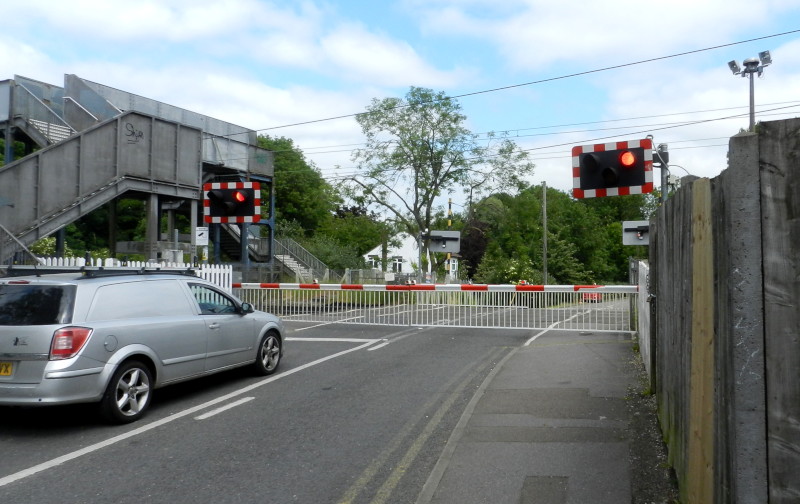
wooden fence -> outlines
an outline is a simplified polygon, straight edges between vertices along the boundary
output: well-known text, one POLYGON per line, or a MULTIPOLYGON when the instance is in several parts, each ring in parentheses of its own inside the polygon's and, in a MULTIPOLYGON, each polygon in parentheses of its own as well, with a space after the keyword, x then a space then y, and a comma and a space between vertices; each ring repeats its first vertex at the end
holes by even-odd
POLYGON ((661 426, 684 503, 762 503, 779 504, 800 502, 800 140, 800 119, 761 123, 757 134, 744 134, 731 138, 728 169, 714 179, 696 179, 680 189, 662 206, 651 226, 649 287, 655 304, 650 330, 647 361, 657 399, 661 426))

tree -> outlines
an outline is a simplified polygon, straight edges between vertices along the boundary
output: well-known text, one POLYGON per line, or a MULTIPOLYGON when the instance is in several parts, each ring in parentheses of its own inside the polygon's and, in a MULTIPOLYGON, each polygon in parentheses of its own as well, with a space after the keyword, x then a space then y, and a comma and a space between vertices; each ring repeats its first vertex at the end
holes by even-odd
POLYGON ((0 167, 15 160, 21 158, 25 156, 25 144, 21 142, 14 141, 12 145, 13 153, 13 159, 9 160, 5 160, 6 150, 6 142, 5 138, 0 138, 0 167))
POLYGON ((387 242, 393 233, 390 225, 380 221, 379 216, 365 207, 356 205, 348 206, 340 205, 332 216, 319 228, 318 233, 326 234, 340 243, 352 246, 359 258, 379 244, 387 242))
POLYGON ((366 138, 366 146, 353 152, 353 161, 357 163, 358 175, 348 180, 348 195, 358 203, 377 206, 388 213, 401 230, 414 236, 424 229, 430 229, 434 218, 434 206, 436 199, 445 193, 451 194, 460 188, 470 197, 495 190, 519 189, 523 177, 532 173, 533 165, 527 159, 527 153, 520 151, 514 143, 508 140, 498 140, 491 135, 482 146, 477 137, 464 127, 465 117, 458 102, 443 93, 413 86, 403 100, 396 98, 374 99, 366 111, 356 117, 366 138))
MULTIPOLYGON (((641 220, 644 200, 641 196, 627 196, 589 200, 576 200, 566 193, 552 188, 547 188, 548 218, 547 233, 548 243, 547 250, 548 282, 567 284, 606 283, 627 280, 628 257, 647 252, 641 247, 626 247, 621 244, 621 221, 626 220, 641 220)), ((485 198, 474 204, 467 218, 462 246, 467 243, 467 251, 462 254, 468 276, 485 283, 502 283, 523 280, 536 283, 544 281, 543 266, 542 188, 538 185, 521 191, 517 195, 497 194, 485 198)))
POLYGON ((296 221, 308 236, 321 226, 330 216, 340 199, 312 163, 308 162, 300 149, 296 147, 291 139, 280 137, 258 136, 258 146, 274 152, 274 163, 275 173, 274 180, 276 220, 296 221))

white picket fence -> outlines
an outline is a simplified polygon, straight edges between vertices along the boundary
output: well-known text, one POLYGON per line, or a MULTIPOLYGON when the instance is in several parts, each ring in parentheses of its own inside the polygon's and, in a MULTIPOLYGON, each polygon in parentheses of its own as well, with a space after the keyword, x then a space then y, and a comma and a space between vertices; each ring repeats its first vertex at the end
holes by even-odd
POLYGON ((100 259, 87 259, 80 257, 38 257, 39 265, 46 267, 78 268, 82 267, 113 268, 159 270, 182 270, 193 269, 198 276, 219 286, 227 292, 232 294, 233 274, 233 266, 229 264, 216 265, 210 264, 195 265, 187 263, 163 262, 129 261, 124 262, 114 258, 100 259))

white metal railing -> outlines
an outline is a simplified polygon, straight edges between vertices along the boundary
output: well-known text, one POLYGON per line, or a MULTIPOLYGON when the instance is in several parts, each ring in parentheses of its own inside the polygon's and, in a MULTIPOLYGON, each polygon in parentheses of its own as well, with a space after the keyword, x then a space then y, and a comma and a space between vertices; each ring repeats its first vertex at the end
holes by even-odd
POLYGON ((276 238, 273 243, 275 248, 274 255, 277 256, 287 255, 293 258, 302 267, 310 272, 311 278, 316 278, 322 281, 328 281, 330 270, 324 263, 291 238, 276 238))
POLYGON ((233 288, 236 295, 261 310, 271 312, 287 320, 321 323, 340 323, 382 325, 528 329, 556 329, 590 331, 632 331, 633 296, 638 292, 638 286, 442 285, 373 285, 277 284, 234 283, 233 288))

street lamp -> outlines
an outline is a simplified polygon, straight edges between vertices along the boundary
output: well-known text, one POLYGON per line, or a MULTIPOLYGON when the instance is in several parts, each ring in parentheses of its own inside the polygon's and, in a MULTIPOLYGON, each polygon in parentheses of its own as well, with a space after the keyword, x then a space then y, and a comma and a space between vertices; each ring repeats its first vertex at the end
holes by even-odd
POLYGON ((741 69, 735 60, 728 62, 728 66, 734 75, 740 75, 743 77, 749 75, 750 85, 750 122, 749 131, 754 131, 755 120, 754 105, 754 87, 753 74, 757 73, 760 78, 764 68, 772 63, 771 56, 768 50, 759 53, 758 58, 751 58, 745 59, 742 63, 745 69, 741 69))

